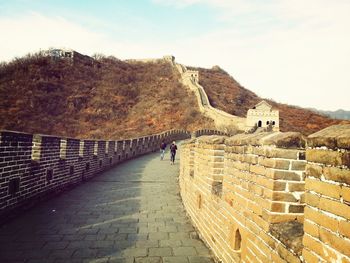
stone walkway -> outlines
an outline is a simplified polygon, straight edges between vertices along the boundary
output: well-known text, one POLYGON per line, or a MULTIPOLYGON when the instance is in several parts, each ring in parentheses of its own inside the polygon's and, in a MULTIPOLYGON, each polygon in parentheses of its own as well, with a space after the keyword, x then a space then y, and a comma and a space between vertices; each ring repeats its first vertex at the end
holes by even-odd
POLYGON ((126 162, 107 172, 55 198, 41 204, 0 228, 0 262, 23 262, 27 263, 38 262, 42 263, 51 262, 88 262, 95 263, 99 262, 156 263, 202 263, 213 262, 208 250, 202 242, 195 238, 194 230, 184 210, 179 193, 177 177, 179 170, 178 159, 176 165, 170 165, 168 152, 165 160, 160 162, 158 154, 151 154, 126 162))

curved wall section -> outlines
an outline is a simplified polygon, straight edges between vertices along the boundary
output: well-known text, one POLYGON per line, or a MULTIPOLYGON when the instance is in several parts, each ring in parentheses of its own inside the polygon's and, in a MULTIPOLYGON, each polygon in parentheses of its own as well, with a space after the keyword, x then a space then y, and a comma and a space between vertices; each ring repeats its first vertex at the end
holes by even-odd
POLYGON ((207 95, 203 87, 198 83, 199 79, 199 75, 198 71, 187 70, 187 68, 183 65, 176 63, 175 66, 181 75, 182 81, 183 84, 195 93, 200 111, 209 118, 213 119, 215 123, 216 129, 220 130, 229 131, 233 130, 244 131, 245 129, 245 125, 246 119, 236 116, 227 113, 211 106, 207 95))

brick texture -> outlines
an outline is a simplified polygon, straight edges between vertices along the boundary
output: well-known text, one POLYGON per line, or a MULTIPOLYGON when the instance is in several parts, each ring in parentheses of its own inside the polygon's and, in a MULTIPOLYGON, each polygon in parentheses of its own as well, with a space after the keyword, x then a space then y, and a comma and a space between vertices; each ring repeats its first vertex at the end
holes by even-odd
POLYGON ((121 162, 159 149, 159 146, 162 140, 169 142, 173 140, 184 139, 190 136, 188 132, 180 130, 172 130, 160 134, 144 137, 121 141, 104 141, 82 140, 42 135, 36 135, 6 131, 0 131, 0 218, 4 220, 10 215, 13 215, 20 207, 24 208, 41 199, 45 199, 47 196, 58 193, 66 189, 82 182, 121 162))
POLYGON ((306 152, 307 165, 306 166, 306 178, 305 185, 306 197, 305 220, 304 229, 305 233, 303 241, 304 248, 303 253, 304 259, 308 262, 350 262, 350 194, 349 190, 350 180, 349 160, 350 152, 350 125, 343 125, 331 127, 309 136, 310 140, 309 147, 306 152))

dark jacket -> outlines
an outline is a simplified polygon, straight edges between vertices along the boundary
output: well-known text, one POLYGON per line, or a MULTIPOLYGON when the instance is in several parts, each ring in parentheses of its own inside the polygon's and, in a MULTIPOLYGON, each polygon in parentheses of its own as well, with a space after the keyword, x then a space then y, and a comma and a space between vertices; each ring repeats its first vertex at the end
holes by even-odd
POLYGON ((172 145, 171 143, 170 148, 171 153, 176 153, 177 147, 177 145, 173 144, 172 145))
POLYGON ((165 150, 167 145, 165 145, 167 144, 163 142, 162 144, 161 142, 160 149, 165 150))

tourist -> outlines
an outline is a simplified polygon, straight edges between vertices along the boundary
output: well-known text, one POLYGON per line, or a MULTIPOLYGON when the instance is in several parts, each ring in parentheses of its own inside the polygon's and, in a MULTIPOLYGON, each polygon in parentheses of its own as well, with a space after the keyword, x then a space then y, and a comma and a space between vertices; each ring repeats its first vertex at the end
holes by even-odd
POLYGON ((161 158, 162 161, 164 158, 164 156, 167 144, 163 141, 162 142, 160 146, 161 158))
POLYGON ((173 165, 175 160, 176 150, 177 152, 177 146, 174 140, 173 142, 170 146, 171 160, 171 165, 173 165))

